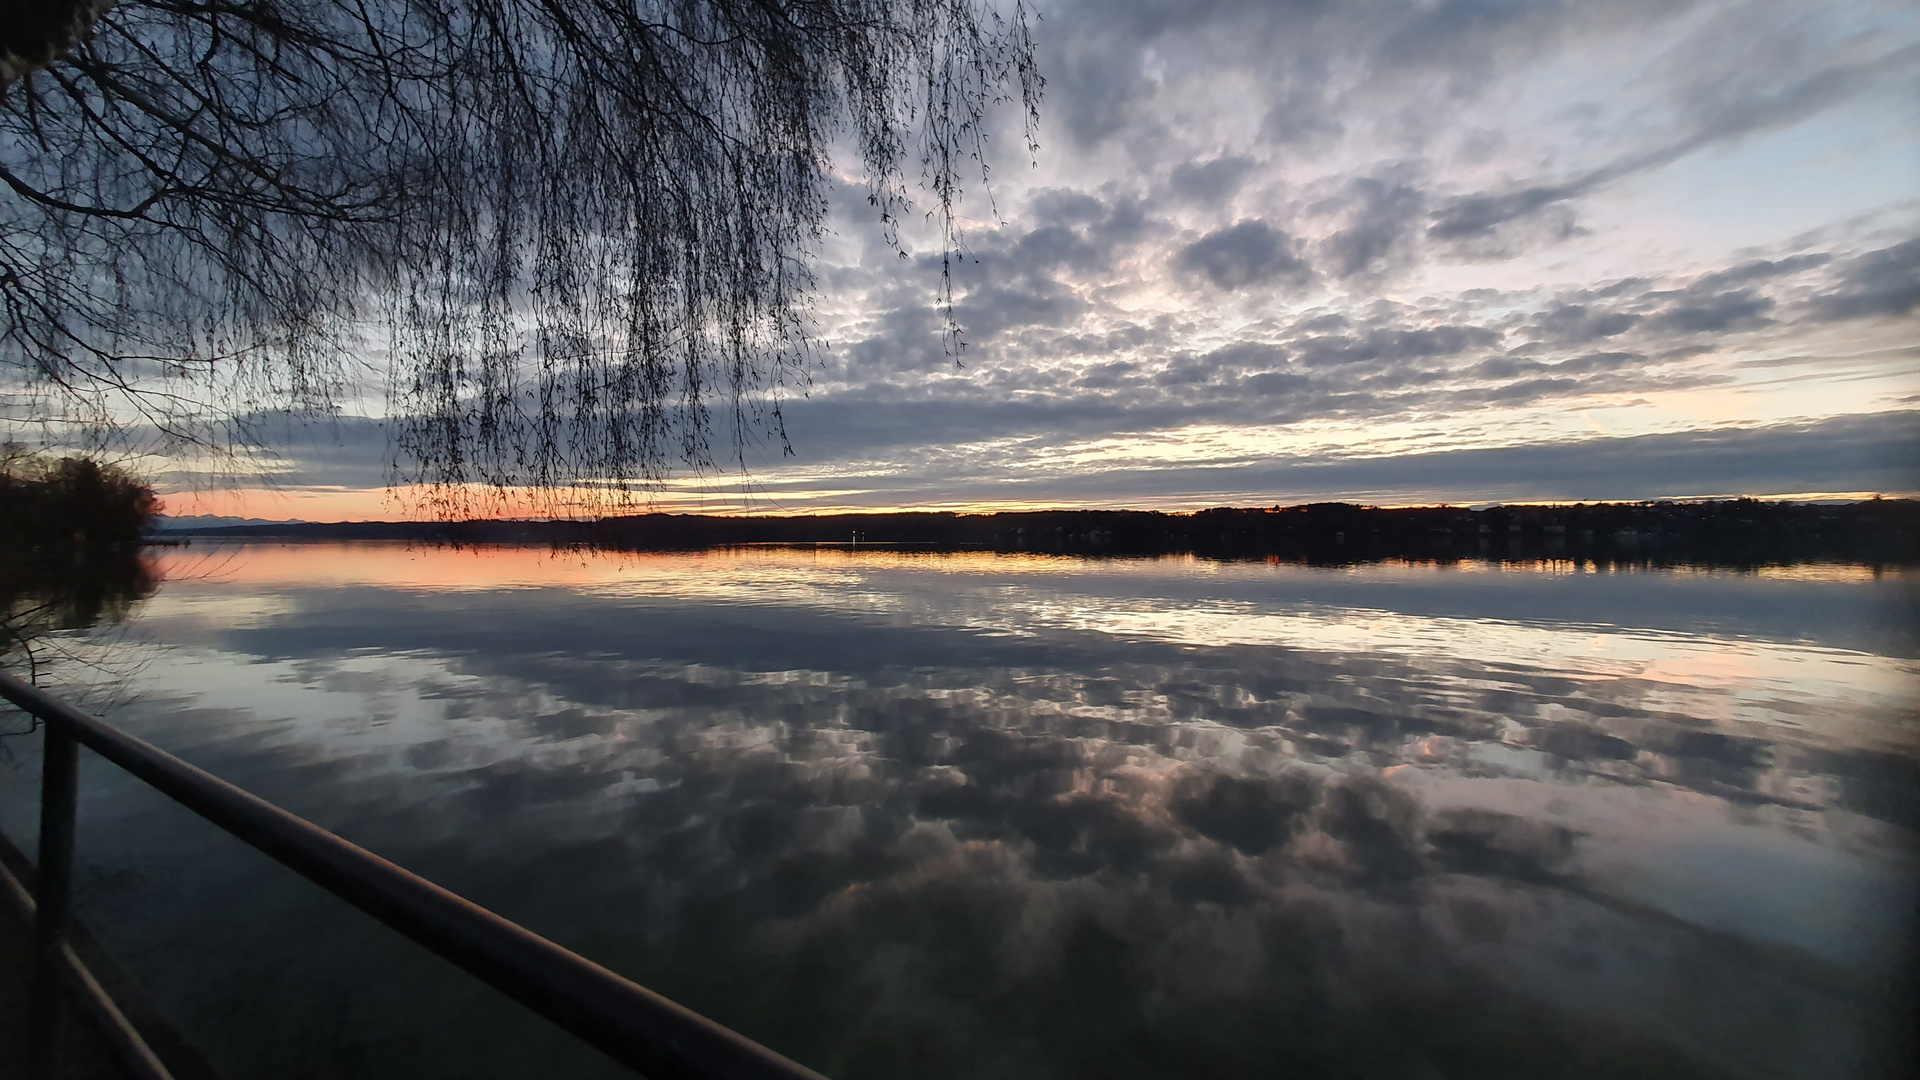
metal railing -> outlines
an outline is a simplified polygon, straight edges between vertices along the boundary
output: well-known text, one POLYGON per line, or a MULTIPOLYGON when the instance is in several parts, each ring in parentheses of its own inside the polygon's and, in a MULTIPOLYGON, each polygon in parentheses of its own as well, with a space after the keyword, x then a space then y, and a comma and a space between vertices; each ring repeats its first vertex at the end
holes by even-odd
POLYGON ((32 898, 1 868, 1 883, 32 916, 34 961, 29 1053, 38 1076, 52 1076, 57 1069, 68 993, 74 996, 129 1070, 144 1080, 168 1080, 170 1074, 67 944, 76 813, 78 747, 82 744, 192 811, 563 1028, 615 1060, 650 1077, 726 1080, 825 1080, 819 1074, 318 827, 2 672, 0 695, 44 722, 44 742, 37 882, 32 898))

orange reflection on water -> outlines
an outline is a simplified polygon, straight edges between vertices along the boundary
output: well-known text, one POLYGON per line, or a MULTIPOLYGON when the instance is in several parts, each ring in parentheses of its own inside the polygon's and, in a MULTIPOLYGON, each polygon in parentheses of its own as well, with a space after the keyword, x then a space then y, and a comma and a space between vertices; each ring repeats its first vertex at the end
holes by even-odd
POLYGON ((161 559, 168 581, 187 579, 248 586, 364 585, 422 590, 467 590, 536 586, 582 586, 620 579, 631 562, 650 560, 661 562, 681 557, 670 555, 610 556, 531 546, 435 546, 365 541, 347 543, 219 544, 168 550, 161 559))
POLYGON ((654 578, 686 582, 690 570, 711 571, 724 567, 739 573, 898 570, 940 573, 1078 577, 1137 574, 1145 567, 1206 575, 1264 576, 1291 575, 1433 580, 1435 575, 1560 576, 1580 573, 1740 576, 1837 584, 1912 580, 1905 569, 1825 564, 1738 570, 1705 568, 1610 566, 1567 560, 1516 562, 1471 559, 1448 562, 1392 560, 1326 567, 1270 558, 1262 562, 1221 562, 1189 554, 1102 557, 1035 552, 919 550, 885 546, 761 544, 696 551, 647 552, 523 545, 446 545, 393 541, 234 542, 201 540, 186 548, 164 549, 159 559, 167 580, 211 580, 252 585, 354 584, 427 590, 628 585, 654 578))
POLYGON ((537 545, 430 545, 401 542, 358 541, 326 543, 214 543, 166 550, 160 557, 167 580, 202 580, 249 586, 363 585, 424 590, 458 590, 527 587, 584 587, 633 584, 651 579, 687 580, 691 571, 726 568, 751 574, 754 570, 873 570, 909 567, 933 571, 1067 574, 1136 569, 1142 561, 1181 565, 1196 562, 1191 556, 1100 562, 1059 555, 981 552, 921 552, 831 547, 754 546, 691 552, 639 552, 560 548, 537 545))

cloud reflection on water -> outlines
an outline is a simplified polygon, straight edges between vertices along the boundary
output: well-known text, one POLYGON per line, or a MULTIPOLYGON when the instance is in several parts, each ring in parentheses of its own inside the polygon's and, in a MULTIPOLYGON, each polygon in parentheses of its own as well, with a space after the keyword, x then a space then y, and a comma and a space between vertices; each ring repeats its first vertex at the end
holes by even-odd
POLYGON ((764 553, 597 561, 542 553, 246 548, 223 575, 176 574, 144 616, 155 654, 122 720, 163 744, 837 1076, 1348 1075, 1873 1075, 1886 1062, 1911 935, 1920 793, 1908 654, 1858 646, 1899 640, 1882 601, 1907 582, 1642 575, 1597 591, 1561 575, 1376 567, 1336 573, 1198 563, 764 553), (324 586, 303 584, 300 567, 331 561, 324 586), (1607 621, 1621 595, 1649 601, 1607 621))

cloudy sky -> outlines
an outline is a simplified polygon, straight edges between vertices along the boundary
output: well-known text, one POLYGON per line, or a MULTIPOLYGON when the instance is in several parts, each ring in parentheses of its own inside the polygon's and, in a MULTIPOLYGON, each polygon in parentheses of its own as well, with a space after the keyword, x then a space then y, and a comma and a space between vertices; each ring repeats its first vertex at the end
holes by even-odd
MULTIPOLYGON (((795 455, 759 454, 748 475, 693 478, 660 494, 661 508, 801 512, 850 507, 1199 506, 1343 499, 1381 504, 1920 492, 1920 4, 1838 0, 1039 0, 1038 36, 1047 90, 1031 168, 1013 115, 1000 138, 990 204, 976 188, 964 206, 969 254, 955 281, 967 346, 958 361, 942 348, 936 249, 909 235, 907 260, 886 245, 852 181, 820 258, 822 359, 809 397, 786 406, 795 455)), ((175 497, 173 510, 319 519, 389 516, 379 425, 351 421, 298 439, 276 489, 175 497)))

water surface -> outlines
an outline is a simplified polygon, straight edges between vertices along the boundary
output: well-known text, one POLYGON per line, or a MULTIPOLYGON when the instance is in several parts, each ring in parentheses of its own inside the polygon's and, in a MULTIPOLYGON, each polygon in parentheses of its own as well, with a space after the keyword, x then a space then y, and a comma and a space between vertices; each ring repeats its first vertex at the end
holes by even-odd
MULTIPOLYGON (((523 548, 427 549, 368 544, 200 547, 167 553, 162 587, 120 628, 66 635, 55 684, 142 736, 836 1077, 1903 1075, 1920 822, 1914 581, 1860 568, 1634 572, 1561 564, 1348 567, 772 549, 701 554, 592 556, 523 548)), ((100 762, 83 766, 83 914, 228 1076, 613 1076, 604 1060, 100 762)), ((38 740, 13 738, 0 780, 0 829, 29 838, 38 740)))

